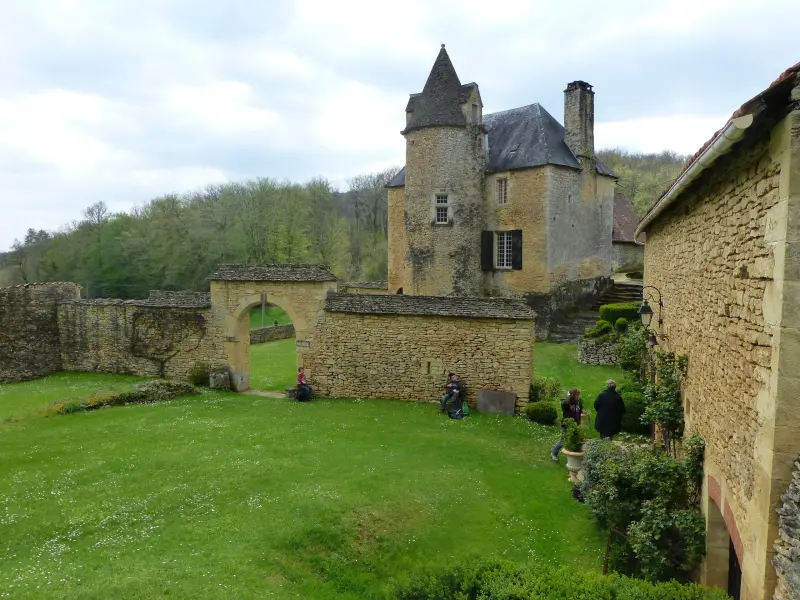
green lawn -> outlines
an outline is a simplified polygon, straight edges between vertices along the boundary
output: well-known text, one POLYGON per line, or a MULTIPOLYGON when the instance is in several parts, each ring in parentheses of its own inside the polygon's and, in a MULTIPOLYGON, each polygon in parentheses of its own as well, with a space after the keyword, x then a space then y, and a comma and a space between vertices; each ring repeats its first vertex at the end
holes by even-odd
POLYGON ((250 350, 250 357, 251 387, 256 389, 278 391, 283 391, 288 387, 295 386, 297 373, 295 338, 288 339, 251 345, 250 350))
POLYGON ((250 329, 259 328, 265 326, 272 326, 276 320, 280 324, 289 324, 292 322, 290 318, 283 309, 275 305, 267 305, 265 308, 263 326, 262 323, 262 315, 260 306, 254 307, 250 313, 250 329))
MULTIPOLYGON (((509 417, 478 415, 456 422, 438 414, 436 405, 389 401, 322 400, 304 404, 255 396, 207 392, 201 396, 154 405, 135 405, 50 418, 29 418, 0 426, 0 595, 16 598, 106 599, 199 598, 383 598, 395 578, 403 579, 416 567, 465 560, 470 556, 492 556, 593 569, 601 567, 603 544, 584 507, 571 499, 565 468, 549 461, 548 450, 558 431, 509 417)), ((55 382, 73 390, 82 376, 60 375, 33 382, 4 387, 4 402, 21 405, 37 390, 55 382)))

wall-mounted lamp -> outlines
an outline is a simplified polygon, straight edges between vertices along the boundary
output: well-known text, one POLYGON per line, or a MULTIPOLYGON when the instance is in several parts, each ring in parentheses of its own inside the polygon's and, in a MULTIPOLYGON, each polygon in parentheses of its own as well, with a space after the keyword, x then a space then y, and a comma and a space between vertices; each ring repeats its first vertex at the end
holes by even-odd
POLYGON ((648 345, 652 348, 659 344, 658 340, 667 340, 668 336, 661 331, 663 320, 662 316, 663 302, 660 290, 653 286, 643 286, 643 301, 638 311, 642 324, 649 333, 648 345), (651 328, 654 312, 650 305, 650 301, 657 301, 658 313, 658 329, 656 330, 651 328), (646 290, 654 290, 651 292, 646 292, 646 290))

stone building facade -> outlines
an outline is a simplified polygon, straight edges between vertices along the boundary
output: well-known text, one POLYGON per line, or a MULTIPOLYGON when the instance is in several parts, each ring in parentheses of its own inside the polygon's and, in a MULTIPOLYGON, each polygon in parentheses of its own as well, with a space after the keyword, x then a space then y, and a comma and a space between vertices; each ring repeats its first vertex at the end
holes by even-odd
POLYGON ((695 155, 681 175, 644 218, 636 233, 648 235, 645 250, 645 285, 655 286, 663 296, 663 332, 669 337, 661 344, 671 351, 688 356, 688 373, 684 387, 684 406, 687 434, 698 433, 706 440, 705 477, 703 507, 707 522, 707 555, 701 579, 707 584, 726 588, 747 600, 772 598, 777 576, 773 563, 774 543, 778 537, 778 508, 781 495, 792 479, 792 466, 800 451, 800 160, 800 66, 796 65, 763 92, 736 111, 724 128, 695 155))
POLYGON ((594 93, 590 85, 581 81, 571 82, 565 91, 564 128, 539 103, 484 116, 480 91, 476 83, 462 85, 443 46, 421 93, 411 95, 406 110, 406 165, 388 185, 389 255, 388 293, 428 295, 524 297, 543 307, 541 296, 555 292, 572 297, 594 296, 611 275, 615 175, 594 154, 594 93))

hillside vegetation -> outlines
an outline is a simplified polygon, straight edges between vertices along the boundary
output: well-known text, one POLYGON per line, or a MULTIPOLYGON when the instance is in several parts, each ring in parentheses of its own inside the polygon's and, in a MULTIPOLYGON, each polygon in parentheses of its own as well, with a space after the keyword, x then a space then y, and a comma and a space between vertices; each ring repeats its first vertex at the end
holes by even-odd
MULTIPOLYGON (((387 196, 385 186, 398 169, 390 169, 382 172, 360 175, 348 182, 348 192, 339 192, 325 179, 315 179, 303 184, 264 179, 213 186, 181 195, 165 195, 127 213, 113 214, 102 201, 85 209, 83 219, 66 225, 58 232, 30 229, 23 240, 18 240, 11 252, 0 253, 0 286, 39 281, 73 281, 81 284, 87 297, 137 298, 146 296, 150 289, 208 290, 206 278, 218 263, 312 262, 329 264, 339 277, 361 280, 385 280, 387 276, 387 196)), ((625 197, 631 199, 640 216, 680 171, 686 158, 673 153, 635 154, 619 150, 605 150, 598 154, 620 177, 619 184, 625 197)))

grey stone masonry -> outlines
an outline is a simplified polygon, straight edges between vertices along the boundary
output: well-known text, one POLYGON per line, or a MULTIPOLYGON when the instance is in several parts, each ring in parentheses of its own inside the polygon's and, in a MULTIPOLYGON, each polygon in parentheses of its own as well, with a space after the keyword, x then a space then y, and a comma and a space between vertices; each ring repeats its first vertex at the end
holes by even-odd
POLYGON ((536 313, 522 300, 503 298, 476 298, 396 295, 375 295, 328 293, 325 304, 325 311, 330 312, 369 314, 386 314, 428 316, 444 316, 501 319, 535 319, 536 313))
POLYGON ((281 264, 259 265, 233 264, 220 264, 217 269, 208 279, 219 281, 244 281, 309 282, 336 281, 337 279, 326 265, 302 264, 281 264))
POLYGON ((187 307, 188 308, 194 307, 201 308, 211 306, 210 292, 167 291, 169 290, 151 290, 149 293, 148 301, 159 302, 163 306, 187 307))
POLYGON ((777 584, 774 596, 774 600, 795 600, 800 598, 800 462, 795 462, 796 469, 793 474, 793 479, 782 496, 783 503, 778 510, 779 518, 779 539, 775 545, 775 554, 773 560, 777 575, 777 584))
POLYGON ((618 340, 613 337, 611 338, 592 339, 588 338, 581 339, 578 344, 578 356, 579 362, 583 364, 600 365, 612 365, 616 364, 616 351, 618 340))
POLYGON ((283 325, 273 326, 253 329, 250 332, 250 343, 255 344, 291 338, 295 336, 295 329, 293 324, 287 324, 283 325))

